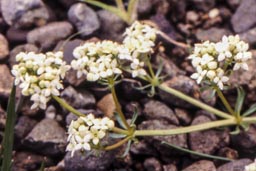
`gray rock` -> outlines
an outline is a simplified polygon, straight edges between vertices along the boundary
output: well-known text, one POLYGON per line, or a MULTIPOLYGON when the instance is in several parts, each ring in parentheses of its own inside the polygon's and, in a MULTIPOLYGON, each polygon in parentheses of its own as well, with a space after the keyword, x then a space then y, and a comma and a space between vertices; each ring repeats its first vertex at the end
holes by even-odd
MULTIPOLYGON (((179 146, 185 148, 187 148, 187 138, 186 134, 180 134, 178 135, 162 136, 158 136, 146 137, 144 138, 148 144, 149 143, 152 146, 160 153, 163 160, 170 160, 170 157, 174 155, 180 154, 180 151, 175 150, 172 148, 166 145, 161 143, 162 141, 179 146)), ((159 120, 150 120, 146 121, 143 121, 138 127, 139 130, 145 129, 148 130, 158 130, 165 129, 163 130, 169 129, 173 129, 178 128, 177 126, 169 124, 167 121, 159 120)))
POLYGON ((216 102, 216 96, 213 91, 214 90, 208 89, 204 90, 202 90, 200 94, 200 99, 202 99, 202 101, 211 106, 214 106, 216 102))
POLYGON ((217 155, 220 156, 225 157, 231 159, 238 159, 239 158, 238 151, 234 149, 227 147, 223 147, 225 148, 221 148, 218 152, 217 155))
POLYGON ((6 58, 9 54, 9 47, 8 42, 5 37, 1 34, 0 35, 0 60, 2 60, 6 58))
POLYGON ((13 25, 14 27, 19 28, 29 27, 34 25, 38 26, 47 22, 49 18, 50 17, 47 9, 44 4, 41 0, 2 0, 2 6, 1 4, 2 14, 5 20, 9 25, 13 25))
POLYGON ((177 117, 181 123, 181 124, 188 125, 189 125, 192 119, 191 116, 191 114, 187 111, 183 109, 179 108, 175 108, 175 113, 177 117))
POLYGON ((178 171, 176 166, 173 164, 169 164, 167 165, 163 165, 163 171, 178 171))
POLYGON ((193 6, 194 7, 199 10, 201 10, 205 12, 209 11, 210 10, 215 7, 216 2, 214 1, 216 0, 189 0, 192 2, 193 6))
POLYGON ((36 125, 33 129, 26 137, 24 141, 24 145, 28 148, 32 149, 36 151, 41 154, 52 156, 54 156, 65 153, 65 149, 67 141, 67 136, 65 130, 55 121, 51 119, 44 119, 36 125))
POLYGON ((233 28, 236 33, 240 33, 246 31, 256 24, 256 20, 255 15, 256 17, 256 9, 255 11, 256 5, 256 1, 254 0, 243 0, 237 9, 235 13, 232 17, 231 19, 231 23, 233 28))
POLYGON ((194 163, 182 170, 183 171, 216 171, 216 168, 213 162, 211 161, 205 160, 202 160, 198 161, 194 163))
POLYGON ((141 16, 146 15, 150 13, 152 9, 155 4, 156 0, 153 0, 153 3, 152 0, 151 1, 139 0, 137 6, 137 12, 139 16, 141 16))
MULTIPOLYGON (((216 150, 217 150, 228 145, 230 140, 229 134, 227 131, 223 130, 219 131, 215 130, 205 130, 207 131, 194 132, 190 133, 189 136, 189 142, 191 150, 202 153, 207 154, 212 154, 216 152, 216 150)), ((201 116, 198 116, 193 120, 191 125, 196 125, 209 122, 213 121, 209 119, 209 117, 203 115, 199 115, 201 116)))
POLYGON ((37 121, 26 116, 23 116, 19 117, 17 124, 15 126, 15 136, 20 139, 25 138, 26 135, 27 137, 27 135, 34 127, 37 123, 37 121))
MULTIPOLYGON (((178 77, 173 77, 173 78, 169 80, 164 82, 162 85, 164 85, 180 91, 183 93, 196 99, 199 99, 199 88, 195 81, 190 78, 186 76, 176 76, 178 77)), ((179 98, 168 93, 160 89, 159 90, 159 94, 161 99, 166 103, 170 105, 175 105, 175 106, 188 108, 195 107, 189 103, 184 101, 179 98)))
POLYGON ((145 156, 143 155, 150 156, 158 156, 156 155, 157 153, 157 152, 155 148, 151 148, 153 147, 149 144, 144 141, 146 140, 142 140, 138 141, 139 142, 133 144, 130 149, 130 152, 135 155, 141 155, 145 156))
POLYGON ((39 155, 29 152, 21 151, 23 152, 19 152, 15 153, 15 154, 12 165, 12 171, 27 171, 38 170, 42 163, 44 163, 44 167, 45 166, 53 165, 53 161, 48 157, 39 155))
POLYGON ((154 119, 161 120, 165 120, 172 124, 178 125, 179 123, 179 122, 173 111, 173 110, 163 103, 159 101, 154 100, 150 100, 150 101, 146 103, 144 107, 144 111, 145 117, 149 120, 154 119))
POLYGON ((143 164, 145 169, 147 170, 145 171, 161 171, 163 170, 161 165, 160 161, 155 158, 147 158, 144 162, 143 164))
POLYGON ((94 33, 99 29, 100 25, 100 23, 97 15, 94 10, 87 6, 86 4, 82 3, 77 3, 73 5, 72 5, 68 12, 68 18, 71 23, 75 25, 77 29, 83 37, 84 36, 88 36, 94 33))
POLYGON ((5 98, 9 97, 11 90, 13 82, 13 78, 8 67, 4 64, 0 64, 0 79, 1 77, 0 82, 0 100, 1 98, 5 98))
POLYGON ((245 32, 239 34, 240 38, 246 42, 250 44, 255 44, 256 42, 256 27, 253 28, 245 32))
POLYGON ((8 40, 14 43, 24 43, 22 44, 26 43, 27 39, 27 35, 29 31, 27 30, 23 30, 12 27, 10 27, 7 31, 7 35, 6 35, 8 40))
POLYGON ((75 90, 73 87, 69 86, 68 87, 64 89, 61 93, 61 98, 67 102, 68 104, 77 109, 81 109, 90 108, 94 106, 95 106, 96 101, 94 95, 89 92, 83 89, 79 90, 75 90))
POLYGON ((201 41, 207 41, 207 40, 211 41, 216 42, 220 41, 223 36, 225 35, 229 35, 232 33, 229 30, 221 28, 211 27, 213 28, 211 28, 207 30, 198 29, 196 33, 196 38, 201 41))
POLYGON ((239 170, 244 171, 244 167, 249 164, 253 162, 252 160, 248 159, 239 159, 241 160, 236 160, 225 164, 220 166, 220 167, 217 168, 217 171, 241 171, 239 170))
POLYGON ((44 50, 46 50, 52 47, 59 41, 67 37, 72 34, 73 30, 73 28, 71 24, 68 22, 65 21, 61 22, 53 22, 41 27, 37 28, 33 30, 28 33, 27 38, 28 43, 35 44, 42 48, 44 50))
POLYGON ((101 27, 100 28, 100 32, 99 37, 102 39, 109 39, 117 41, 122 41, 123 37, 122 35, 125 29, 126 25, 126 23, 116 15, 108 11, 104 10, 101 10, 97 12, 97 13, 99 17, 101 27))
POLYGON ((39 50, 35 45, 31 44, 25 44, 23 45, 19 45, 14 48, 10 51, 9 63, 11 67, 15 64, 17 63, 16 60, 16 55, 21 52, 38 52, 39 50))
POLYGON ((114 162, 115 157, 114 156, 114 151, 102 151, 101 153, 96 156, 87 154, 83 154, 80 152, 75 152, 73 157, 71 157, 71 153, 69 152, 66 154, 64 159, 65 163, 65 171, 104 171, 109 170, 110 165, 114 162))

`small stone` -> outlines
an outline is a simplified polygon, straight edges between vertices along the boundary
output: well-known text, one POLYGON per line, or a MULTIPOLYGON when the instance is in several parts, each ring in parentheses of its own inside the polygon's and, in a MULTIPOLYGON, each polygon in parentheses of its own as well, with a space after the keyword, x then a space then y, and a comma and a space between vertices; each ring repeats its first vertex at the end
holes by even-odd
POLYGON ((52 156, 54 156, 65 153, 65 151, 67 140, 66 142, 67 136, 65 131, 55 120, 49 119, 44 119, 40 122, 39 122, 27 136, 24 141, 24 145, 28 148, 32 149, 36 151, 41 154, 52 156))
MULTIPOLYGON (((186 134, 177 134, 179 135, 161 136, 156 136, 146 137, 144 138, 148 144, 149 143, 152 146, 160 153, 163 160, 168 160, 172 159, 170 157, 174 155, 180 154, 180 151, 175 150, 169 146, 161 143, 162 142, 170 143, 171 144, 176 145, 183 148, 187 148, 187 138, 186 134)), ((178 128, 177 126, 170 124, 166 121, 160 120, 150 120, 146 121, 143 121, 138 127, 139 130, 159 130, 163 129, 164 130, 169 129, 173 129, 178 128)))
POLYGON ((12 25, 17 28, 25 28, 30 27, 34 25, 39 26, 43 23, 47 22, 50 16, 46 7, 42 1, 40 0, 2 0, 2 6, 1 4, 2 14, 6 22, 10 25, 12 25))
MULTIPOLYGON (((207 154, 212 154, 216 152, 216 150, 217 150, 228 145, 230 140, 229 133, 226 131, 220 130, 222 131, 214 130, 204 130, 206 131, 201 131, 189 133, 189 142, 191 150, 202 153, 207 154)), ((212 122, 212 120, 208 117, 204 115, 199 115, 193 120, 191 125, 196 125, 209 122, 212 122)))
POLYGON ((143 164, 145 169, 147 170, 145 171, 161 171, 163 170, 161 165, 160 161, 155 158, 147 158, 144 162, 143 164))
POLYGON ((65 156, 65 160, 64 158, 65 164, 65 171, 104 171, 109 170, 110 165, 114 162, 115 157, 114 156, 114 152, 113 150, 111 151, 104 151, 100 152, 97 156, 94 156, 92 153, 91 155, 80 153, 82 152, 75 152, 73 157, 71 157, 71 153, 69 151, 65 156))
POLYGON ((72 86, 69 86, 63 90, 60 95, 62 99, 66 101, 69 105, 77 109, 84 109, 93 107, 95 105, 96 101, 95 97, 89 92, 83 89, 79 89, 75 90, 72 86))
MULTIPOLYGON (((162 86, 166 86, 174 89, 180 91, 185 94, 196 99, 199 99, 199 88, 195 81, 190 78, 189 77, 180 75, 181 76, 174 77, 171 79, 162 83, 162 86)), ((189 103, 184 101, 179 98, 168 93, 163 90, 159 89, 159 94, 161 99, 166 103, 170 105, 175 105, 175 106, 188 108, 195 107, 189 103)))
POLYGON ((198 22, 199 18, 199 14, 197 12, 193 11, 188 11, 186 14, 186 22, 189 23, 196 24, 198 22))
POLYGON ((101 27, 100 28, 100 32, 99 37, 102 39, 109 39, 122 42, 121 41, 123 40, 123 33, 127 25, 126 24, 122 19, 113 13, 110 12, 106 10, 99 10, 97 13, 99 17, 101 27))
POLYGON ((8 40, 14 43, 26 43, 27 39, 27 35, 29 31, 27 30, 23 30, 12 27, 10 27, 7 31, 7 35, 6 35, 8 40))
POLYGON ((32 130, 37 123, 37 121, 28 117, 29 116, 22 116, 18 118, 18 121, 16 125, 15 126, 15 135, 18 139, 22 139, 26 137, 28 133, 32 130))
POLYGON ((229 30, 220 28, 213 27, 207 30, 198 29, 196 33, 196 38, 201 41, 206 41, 208 40, 214 42, 219 42, 225 34, 227 36, 231 34, 231 32, 229 30))
POLYGON ((150 13, 152 9, 155 4, 156 0, 153 0, 153 3, 152 1, 138 0, 137 9, 138 16, 144 16, 150 13))
POLYGON ((132 154, 140 156, 141 155, 151 156, 155 156, 156 154, 157 153, 155 148, 151 148, 153 147, 149 144, 144 141, 146 140, 142 140, 138 141, 139 142, 133 144, 131 147, 130 151, 132 154))
POLYGON ((22 45, 19 45, 14 48, 10 51, 9 63, 11 67, 15 64, 17 63, 16 60, 16 55, 21 52, 36 52, 36 54, 39 50, 35 45, 31 44, 26 44, 22 45))
POLYGON ((1 34, 0 35, 0 60, 2 60, 6 58, 9 54, 9 47, 8 42, 5 37, 1 34))
POLYGON ((14 78, 12 76, 8 67, 4 64, 0 64, 0 79, 1 77, 0 82, 0 100, 1 98, 5 98, 9 97, 13 84, 13 82, 14 78))
POLYGON ((170 123, 177 125, 179 124, 179 122, 173 111, 173 110, 163 103, 159 101, 151 100, 150 101, 146 103, 144 107, 144 111, 145 117, 149 120, 153 119, 162 120, 160 119, 168 121, 170 123))
MULTIPOLYGON (((182 170, 183 171, 216 171, 216 168, 213 162, 211 161, 205 160, 202 160, 198 161, 189 166, 182 170)), ((227 169, 226 171, 228 171, 227 169)))
POLYGON ((238 159, 239 155, 238 156, 238 151, 230 148, 229 147, 226 147, 222 148, 219 150, 217 155, 220 156, 230 159, 234 159, 232 160, 238 159))
POLYGON ((220 166, 220 167, 217 168, 217 171, 244 171, 244 167, 247 165, 252 163, 253 161, 249 159, 241 159, 239 160, 235 160, 233 161, 220 166))
POLYGON ((59 41, 66 38, 67 37, 72 34, 73 30, 73 28, 71 24, 68 22, 65 21, 61 22, 53 22, 41 27, 33 29, 33 30, 28 33, 27 38, 28 43, 31 43, 37 45, 43 49, 43 50, 47 50, 52 47, 59 41))
POLYGON ((175 108, 175 113, 177 117, 181 123, 181 124, 188 125, 191 123, 192 117, 191 119, 191 114, 189 114, 189 112, 183 109, 179 108, 175 108))
POLYGON ((14 159, 12 165, 12 170, 15 171, 26 171, 39 170, 39 169, 43 162, 45 167, 53 164, 53 162, 50 158, 43 156, 39 155, 29 152, 17 152, 14 157, 14 159))
POLYGON ((216 97, 213 91, 214 90, 208 89, 204 89, 206 90, 202 90, 200 94, 200 99, 202 99, 202 101, 211 106, 214 106, 216 102, 216 97))
POLYGON ((50 107, 49 105, 45 111, 45 118, 51 119, 55 119, 56 117, 56 108, 52 105, 50 105, 50 107))
POLYGON ((242 40, 248 43, 253 45, 254 44, 256 43, 256 27, 253 28, 245 32, 239 34, 239 35, 241 39, 242 40))
POLYGON ((68 18, 71 23, 75 25, 77 29, 81 34, 83 36, 88 36, 94 33, 99 29, 100 25, 100 23, 97 15, 95 11, 89 7, 84 3, 77 3, 73 5, 72 5, 68 12, 68 18))
POLYGON ((231 19, 231 23, 233 28, 236 33, 240 33, 246 31, 256 24, 256 17, 255 19, 256 13, 256 9, 255 11, 256 5, 256 1, 254 0, 243 0, 232 17, 231 19))
POLYGON ((135 101, 130 101, 132 102, 128 102, 124 107, 124 110, 127 117, 128 118, 132 118, 135 113, 136 112, 138 116, 141 116, 142 114, 142 108, 140 104, 141 103, 139 103, 135 101))
POLYGON ((169 164, 167 165, 163 165, 163 171, 178 171, 176 166, 173 164, 169 164))
POLYGON ((209 11, 210 10, 215 7, 216 2, 214 1, 216 0, 190 0, 193 4, 193 5, 196 9, 201 10, 205 12, 209 11))
POLYGON ((111 118, 114 116, 114 113, 116 109, 115 103, 113 97, 111 93, 110 93, 106 95, 101 99, 99 101, 97 104, 97 107, 107 116, 111 118))

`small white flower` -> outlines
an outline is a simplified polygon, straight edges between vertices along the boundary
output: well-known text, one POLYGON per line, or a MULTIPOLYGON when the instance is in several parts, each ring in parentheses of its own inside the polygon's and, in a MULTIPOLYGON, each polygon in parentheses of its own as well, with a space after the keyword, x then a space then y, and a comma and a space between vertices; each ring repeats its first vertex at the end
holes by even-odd
POLYGON ((250 164, 245 166, 245 170, 243 171, 256 171, 256 158, 254 162, 250 164))

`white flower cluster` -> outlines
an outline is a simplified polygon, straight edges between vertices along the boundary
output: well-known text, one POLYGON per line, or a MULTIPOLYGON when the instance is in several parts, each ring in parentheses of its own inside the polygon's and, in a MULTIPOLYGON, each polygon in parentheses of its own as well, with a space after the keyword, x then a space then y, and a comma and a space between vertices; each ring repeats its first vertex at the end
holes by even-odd
POLYGON ((256 158, 254 162, 255 163, 248 164, 250 165, 245 166, 245 170, 243 171, 256 171, 256 158))
POLYGON ((106 78, 112 76, 116 74, 118 75, 122 73, 122 72, 118 63, 116 57, 118 53, 117 47, 119 46, 118 44, 111 41, 101 41, 103 42, 91 43, 93 42, 82 44, 84 45, 79 46, 74 49, 73 54, 76 59, 71 62, 71 65, 74 70, 77 70, 77 77, 80 78, 84 73, 87 77, 87 81, 95 81, 106 78))
POLYGON ((61 81, 65 76, 67 70, 71 67, 65 64, 67 63, 63 61, 63 53, 59 51, 55 53, 53 52, 48 52, 45 54, 41 53, 37 54, 33 52, 26 53, 22 52, 16 55, 16 60, 19 64, 14 65, 11 72, 15 77, 15 85, 20 85, 18 86, 22 89, 22 93, 24 96, 28 96, 32 95, 30 99, 34 102, 30 109, 38 108, 45 109, 47 103, 50 99, 51 95, 57 96, 60 95, 59 90, 64 88, 61 81))
POLYGON ((240 69, 248 70, 248 66, 246 62, 252 57, 252 53, 248 51, 249 45, 243 41, 241 41, 238 35, 234 36, 223 36, 222 41, 217 43, 213 43, 208 41, 206 41, 201 44, 196 44, 194 49, 194 53, 188 57, 192 60, 192 66, 196 68, 196 73, 192 74, 191 77, 196 80, 199 85, 203 81, 207 81, 207 82, 215 84, 221 89, 223 89, 224 84, 228 82, 229 78, 229 73, 230 67, 233 71, 240 69))
POLYGON ((114 126, 114 122, 107 117, 101 118, 95 118, 93 114, 88 114, 87 116, 79 117, 76 121, 72 121, 68 129, 68 141, 69 143, 66 149, 67 151, 71 151, 71 156, 73 156, 75 151, 79 150, 84 151, 89 151, 91 150, 93 146, 95 146, 99 145, 101 139, 105 137, 107 131, 111 130, 114 126))
POLYGON ((135 21, 130 27, 126 29, 125 34, 124 32, 125 37, 123 41, 123 45, 119 47, 119 54, 118 56, 120 60, 125 60, 129 61, 130 65, 130 69, 132 72, 132 77, 142 76, 146 75, 146 71, 143 69, 144 65, 143 59, 140 59, 144 57, 143 55, 147 55, 153 51, 152 47, 155 46, 155 42, 157 31, 153 28, 148 25, 135 21))

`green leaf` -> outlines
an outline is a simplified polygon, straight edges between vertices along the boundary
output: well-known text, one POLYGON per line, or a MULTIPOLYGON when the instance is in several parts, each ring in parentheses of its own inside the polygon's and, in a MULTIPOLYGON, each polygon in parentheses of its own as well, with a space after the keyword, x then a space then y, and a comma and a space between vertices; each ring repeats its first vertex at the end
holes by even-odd
POLYGON ((109 133, 109 136, 112 138, 117 139, 126 137, 128 135, 114 133, 109 133))
POLYGON ((123 157, 127 156, 127 155, 129 152, 131 146, 132 140, 129 140, 126 147, 125 151, 121 157, 123 158, 123 157))
POLYGON ((164 141, 160 142, 163 144, 165 144, 171 147, 181 151, 189 153, 195 155, 203 157, 215 159, 220 160, 228 161, 232 161, 232 159, 230 159, 223 157, 216 156, 202 153, 194 151, 184 148, 174 145, 164 141))
POLYGON ((97 0, 80 0, 81 2, 85 2, 95 6, 99 7, 108 11, 112 13, 113 13, 118 16, 123 20, 126 22, 127 22, 127 19, 128 17, 125 11, 123 11, 113 6, 109 5, 108 5, 97 0))
POLYGON ((244 115, 244 117, 254 113, 256 110, 256 103, 252 105, 252 107, 251 105, 249 109, 242 114, 243 117, 244 115))
POLYGON ((116 113, 114 113, 114 115, 119 125, 124 129, 126 129, 126 127, 119 115, 116 113))
POLYGON ((2 144, 3 148, 3 161, 1 169, 1 171, 10 171, 11 167, 12 154, 14 135, 14 129, 16 118, 15 105, 15 101, 16 87, 13 85, 10 96, 8 101, 7 112, 7 117, 3 140, 2 144))
POLYGON ((238 125, 235 130, 229 133, 232 135, 236 135, 240 133, 240 129, 238 125))
POLYGON ((238 87, 237 90, 237 94, 238 94, 235 107, 235 112, 240 115, 240 111, 241 113, 243 102, 244 104, 245 93, 242 87, 238 87))
POLYGON ((131 120, 131 125, 134 124, 138 117, 138 111, 136 107, 135 110, 131 120))
POLYGON ((39 171, 44 171, 45 166, 45 162, 43 161, 41 164, 39 171))

